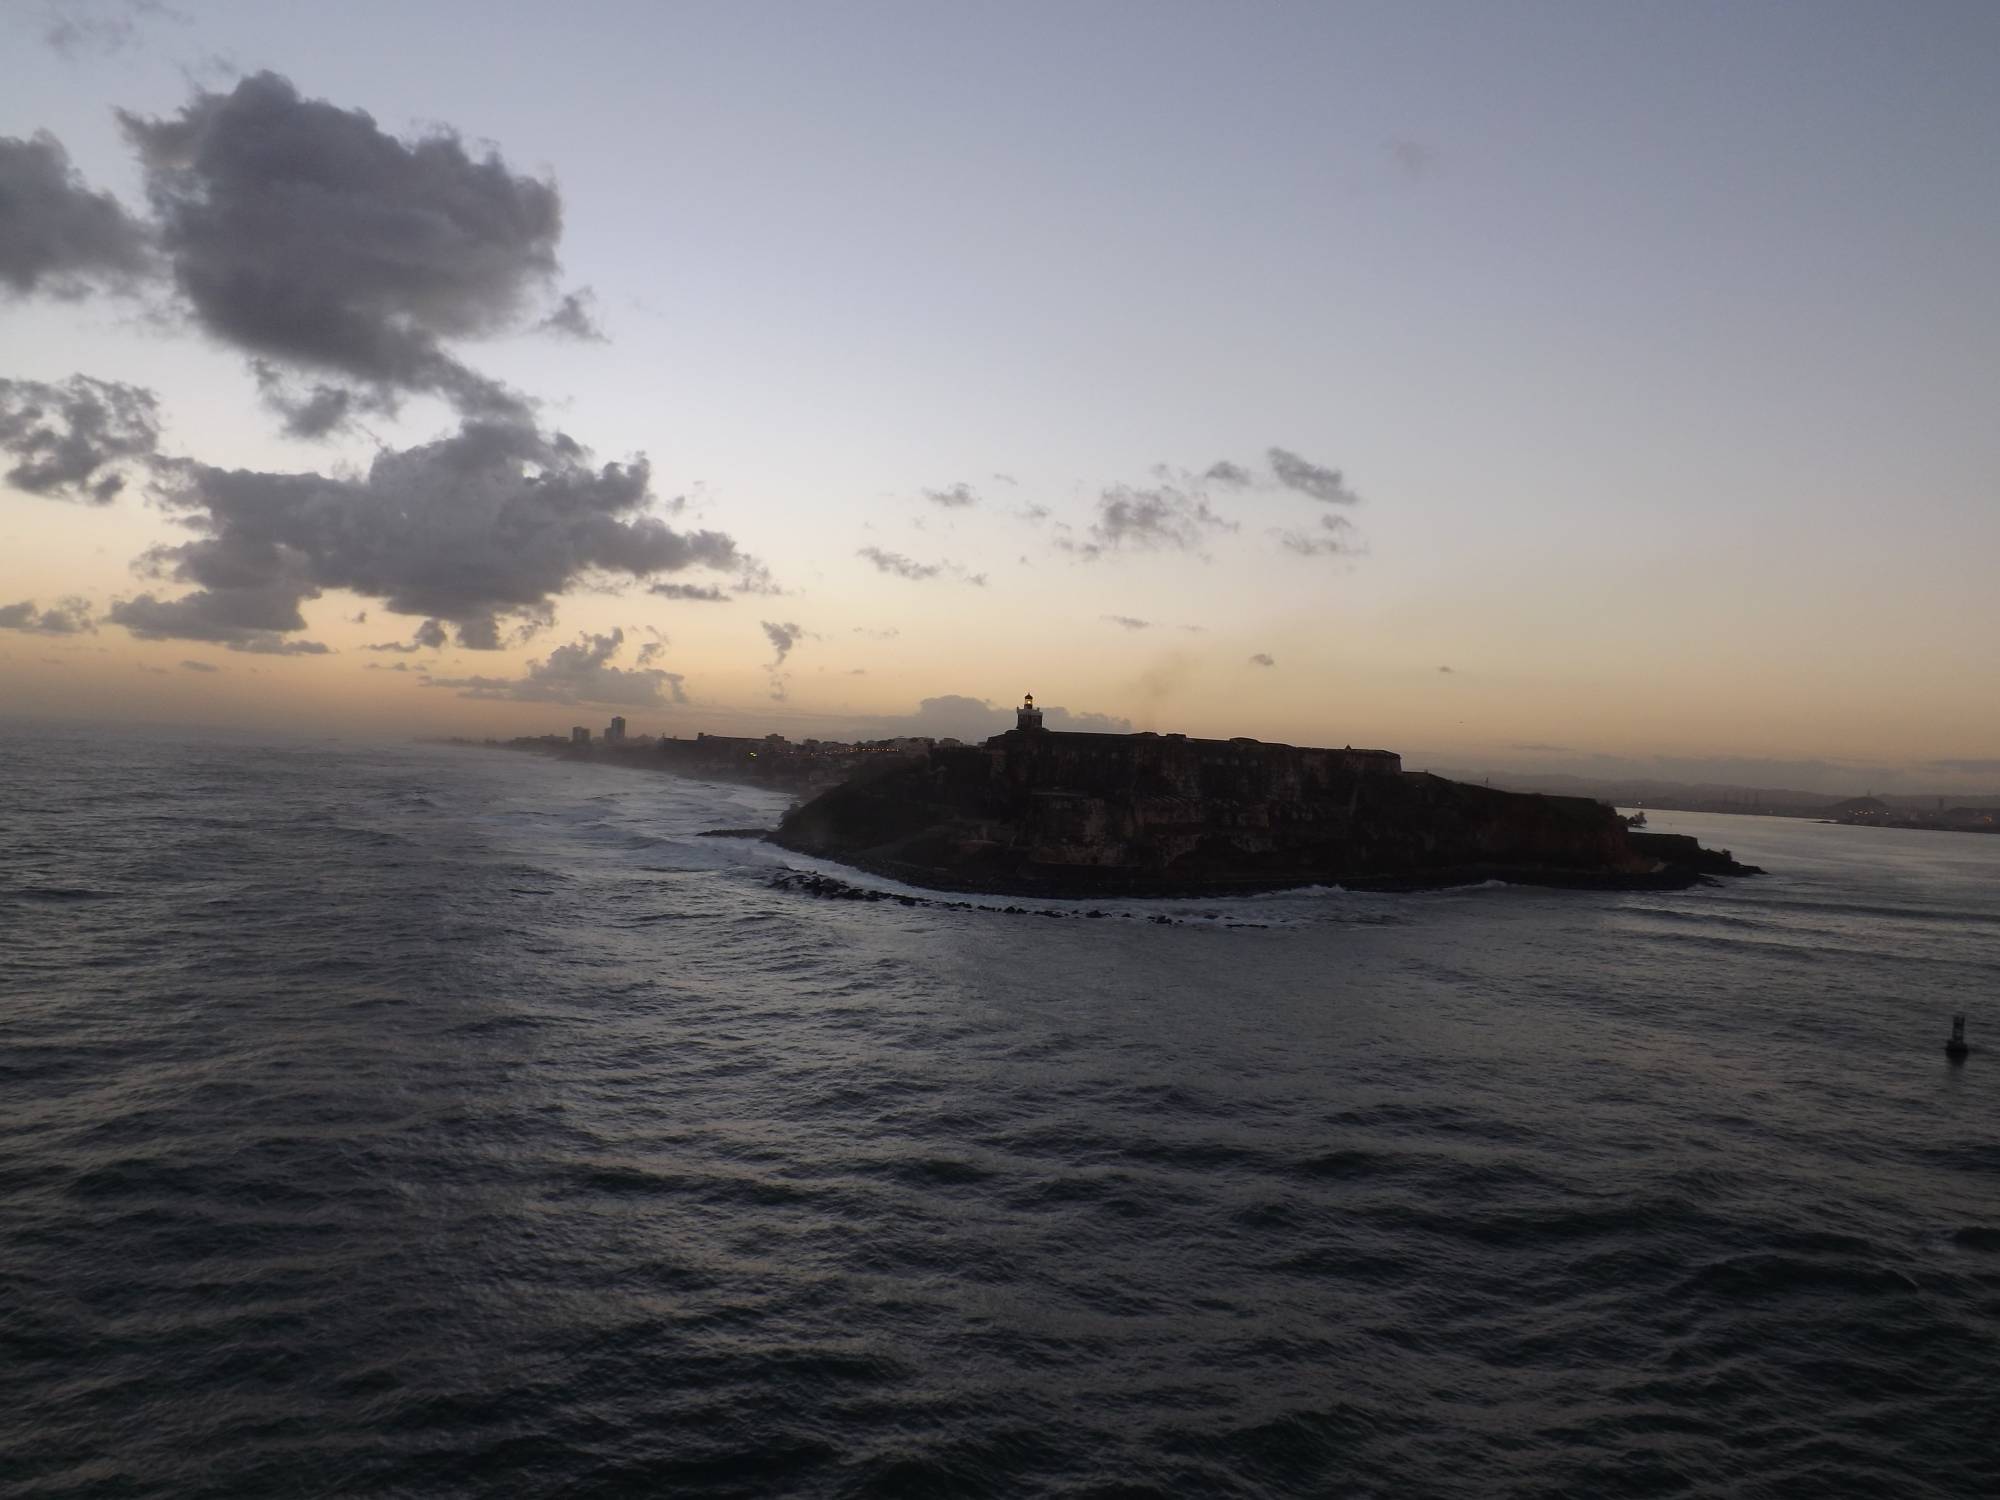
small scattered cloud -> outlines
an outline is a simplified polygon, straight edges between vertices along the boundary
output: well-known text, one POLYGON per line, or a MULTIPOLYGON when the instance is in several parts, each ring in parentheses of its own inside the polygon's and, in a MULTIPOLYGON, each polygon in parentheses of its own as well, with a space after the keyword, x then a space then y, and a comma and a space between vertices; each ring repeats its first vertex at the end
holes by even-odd
POLYGON ((805 633, 797 623, 761 621, 761 627, 774 650, 773 669, 781 667, 791 652, 804 637, 805 633))
POLYGON ((221 670, 218 666, 206 662, 184 658, 179 664, 182 669, 198 673, 215 673, 221 670))
POLYGON ((978 495, 969 485, 959 482, 940 489, 923 489, 922 496, 933 504, 946 508, 966 508, 978 504, 978 495))
POLYGON ((1434 175, 1440 164, 1439 154, 1435 148, 1423 141, 1399 136, 1387 142, 1384 147, 1390 164, 1399 175, 1412 182, 1424 181, 1434 175))
POLYGON ((732 603, 730 596, 717 586, 667 582, 650 585, 647 591, 651 594, 674 601, 732 603))
POLYGON ((787 680, 782 670, 785 663, 791 653, 807 633, 795 622, 760 621, 761 627, 773 649, 773 658, 767 668, 769 679, 769 697, 774 701, 784 701, 787 696, 787 680))
POLYGON ((950 577, 983 588, 988 581, 987 574, 969 572, 959 564, 947 560, 936 563, 921 563, 906 556, 871 545, 858 550, 856 555, 872 563, 878 571, 913 581, 923 581, 940 577, 950 577))
POLYGON ((1115 624, 1129 631, 1139 631, 1152 628, 1153 622, 1141 618, 1116 614, 1107 614, 1100 617, 1105 621, 1115 624))
POLYGON ((878 628, 860 627, 853 627, 853 633, 877 640, 887 640, 897 638, 901 633, 899 628, 895 627, 878 628))
POLYGON ((1441 665, 1436 668, 1438 673, 1448 675, 1454 675, 1454 669, 1448 665, 1441 665))
POLYGON ((1324 515, 1319 518, 1319 534, 1288 530, 1276 533, 1282 547, 1301 556, 1351 555, 1361 550, 1353 538, 1355 529, 1345 517, 1324 515))
POLYGON ((1253 654, 1249 657, 1249 662, 1254 665, 1265 668, 1272 668, 1276 665, 1274 657, 1267 653, 1260 652, 1253 654))
POLYGON ((1013 475, 995 470, 990 477, 995 481, 1013 488, 1019 484, 1017 480, 1013 475))
MULTIPOLYGON (((128 465, 156 458, 159 438, 158 402, 152 390, 78 374, 59 384, 0 378, 0 450, 15 461, 5 474, 6 482, 27 493, 100 505, 112 503, 125 489, 128 465)), ((0 184, 0 207, 7 201, 4 186, 0 184)))
POLYGON ((144 23, 164 21, 186 24, 190 17, 158 0, 45 0, 41 14, 44 44, 63 57, 73 60, 87 54, 114 55, 132 43, 144 23))
POLYGON ((1057 547, 1089 559, 1117 550, 1196 550, 1213 534, 1238 530, 1238 525, 1216 513, 1202 494, 1169 484, 1144 490, 1118 484, 1102 491, 1087 543, 1059 537, 1057 547))
POLYGON ((96 626, 92 619, 88 600, 77 596, 69 596, 59 600, 49 608, 38 610, 32 599, 0 607, 0 629, 55 635, 70 635, 95 632, 96 626))
POLYGON ((857 555, 871 562, 879 571, 914 581, 921 581, 939 576, 943 571, 943 565, 919 563, 903 555, 872 546, 858 549, 857 555))
POLYGON ((455 691, 462 698, 547 703, 602 705, 631 708, 662 707, 687 702, 684 675, 649 666, 622 668, 610 665, 626 640, 622 627, 605 634, 580 634, 575 642, 553 649, 544 660, 531 662, 524 676, 423 677, 422 686, 455 691))
POLYGON ((1281 486, 1324 502, 1347 505, 1357 504, 1359 497, 1348 487, 1341 471, 1315 464, 1283 448, 1273 447, 1268 450, 1268 457, 1274 475, 1281 486))
POLYGON ((1230 488, 1246 488, 1254 482, 1254 476, 1247 468, 1228 460, 1218 460, 1205 471, 1202 477, 1206 482, 1230 488))
POLYGON ((535 325, 535 331, 578 341, 603 343, 609 341, 597 320, 593 310, 596 302, 595 294, 589 287, 585 287, 563 295, 552 312, 535 325))
POLYGON ((448 633, 442 621, 434 618, 425 620, 416 630, 411 641, 371 644, 364 649, 376 652, 413 653, 426 650, 442 650, 448 643, 448 633))

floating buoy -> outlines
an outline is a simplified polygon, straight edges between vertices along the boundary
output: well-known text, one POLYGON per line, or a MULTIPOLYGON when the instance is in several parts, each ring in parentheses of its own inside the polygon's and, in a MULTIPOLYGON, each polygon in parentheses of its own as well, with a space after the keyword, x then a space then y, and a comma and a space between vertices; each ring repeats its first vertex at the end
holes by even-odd
POLYGON ((1959 1014, 1953 1017, 1951 1034, 1945 1046, 1945 1051, 1948 1058, 1954 1061, 1962 1061, 1968 1054, 1970 1049, 1965 1039, 1965 1015, 1959 1014))

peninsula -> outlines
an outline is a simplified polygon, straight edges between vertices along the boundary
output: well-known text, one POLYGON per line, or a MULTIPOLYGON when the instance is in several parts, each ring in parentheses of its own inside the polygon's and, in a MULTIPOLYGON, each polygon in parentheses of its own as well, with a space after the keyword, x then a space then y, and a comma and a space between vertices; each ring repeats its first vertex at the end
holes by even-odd
POLYGON ((1424 889, 1492 880, 1587 889, 1675 889, 1713 876, 1759 873, 1686 836, 1634 833, 1611 807, 1585 798, 1513 793, 1403 771, 1399 755, 1382 750, 1305 748, 1246 739, 1202 740, 1179 735, 1071 733, 1046 730, 1031 697, 1018 711, 1016 728, 976 746, 937 746, 863 772, 792 809, 769 838, 783 847, 926 888, 1049 897, 1230 894, 1327 883, 1354 889, 1424 889))

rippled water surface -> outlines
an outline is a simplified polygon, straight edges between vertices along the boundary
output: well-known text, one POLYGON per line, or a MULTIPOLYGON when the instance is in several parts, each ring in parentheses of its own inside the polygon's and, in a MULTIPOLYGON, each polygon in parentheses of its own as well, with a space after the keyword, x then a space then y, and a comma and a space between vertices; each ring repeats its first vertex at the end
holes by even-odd
POLYGON ((0 741, 0 1495, 1994 1495, 2000 1477, 2000 838, 1853 830, 1765 819, 1656 818, 1771 868, 1768 877, 1662 897, 1491 888, 1407 897, 1314 892, 1226 902, 1128 903, 1099 920, 818 899, 768 884, 789 855, 695 833, 775 819, 772 795, 469 749, 51 735, 0 741), (1954 1070, 1940 1048, 1953 1009, 1987 1047, 1954 1070))

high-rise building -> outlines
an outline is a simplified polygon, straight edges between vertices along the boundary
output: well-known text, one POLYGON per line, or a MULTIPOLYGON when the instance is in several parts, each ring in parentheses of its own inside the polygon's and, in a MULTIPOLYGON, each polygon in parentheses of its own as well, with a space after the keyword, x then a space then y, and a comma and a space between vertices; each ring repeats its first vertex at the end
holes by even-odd
POLYGON ((585 745, 589 743, 591 738, 591 730, 584 726, 573 726, 571 732, 571 743, 577 745, 585 745))
POLYGON ((621 716, 613 716, 603 735, 604 742, 615 744, 624 742, 626 738, 626 719, 621 716))

